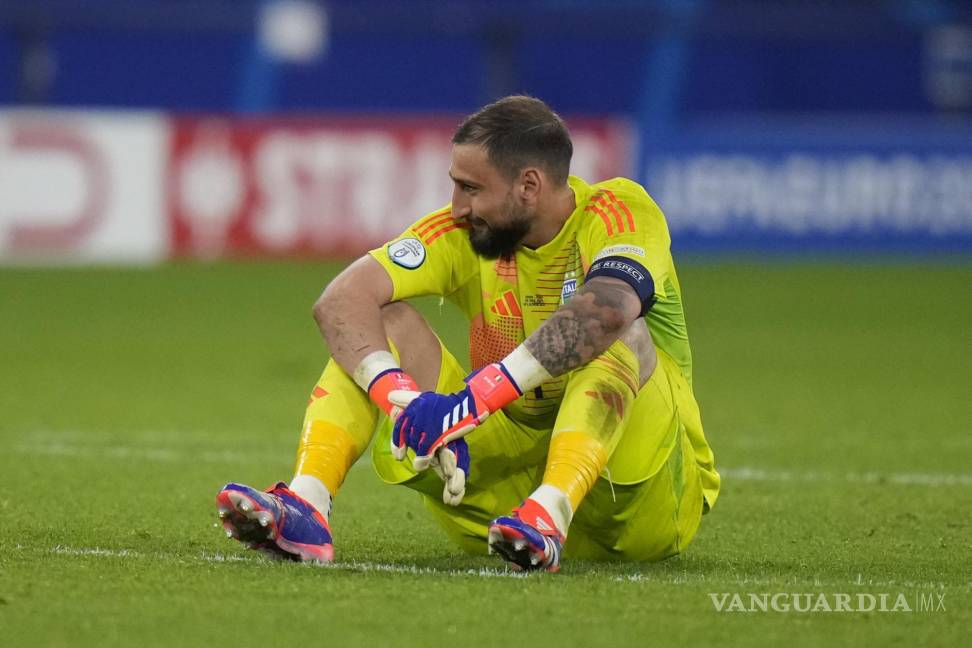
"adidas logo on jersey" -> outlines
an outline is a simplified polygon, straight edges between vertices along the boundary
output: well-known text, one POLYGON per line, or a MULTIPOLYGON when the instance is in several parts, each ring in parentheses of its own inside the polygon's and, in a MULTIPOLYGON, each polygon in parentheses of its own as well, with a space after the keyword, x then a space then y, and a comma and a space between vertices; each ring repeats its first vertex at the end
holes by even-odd
POLYGON ((522 318, 522 312, 518 303, 514 291, 508 290, 490 306, 490 312, 501 316, 510 317, 522 318))

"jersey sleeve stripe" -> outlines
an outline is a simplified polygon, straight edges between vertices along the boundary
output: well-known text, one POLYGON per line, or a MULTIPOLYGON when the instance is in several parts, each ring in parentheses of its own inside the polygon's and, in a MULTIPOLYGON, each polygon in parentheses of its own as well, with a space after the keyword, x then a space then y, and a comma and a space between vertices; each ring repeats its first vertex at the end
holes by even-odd
POLYGON ((424 217, 417 222, 414 227, 416 229, 420 228, 432 221, 442 216, 451 214, 451 206, 435 212, 434 212, 424 217))
POLYGON ((433 219, 423 221, 415 228, 416 232, 419 236, 423 236, 436 227, 452 220, 451 212, 447 212, 433 219))
POLYGON ((631 232, 635 232, 635 225, 633 216, 626 204, 615 196, 612 191, 605 189, 605 192, 611 200, 619 206, 626 215, 628 224, 631 232))
POLYGON ((585 209, 585 211, 591 211, 597 214, 601 218, 604 223, 606 227, 608 236, 613 236, 614 232, 611 222, 608 216, 602 211, 597 207, 593 205, 588 205, 585 209))
POLYGON ((426 238, 424 238, 424 242, 428 245, 432 244, 435 240, 445 233, 458 229, 467 229, 469 226, 462 223, 454 222, 447 226, 434 232, 426 238))
POLYGON ((614 215, 619 234, 625 231, 621 215, 612 203, 610 203, 605 199, 603 195, 599 195, 597 202, 610 211, 614 215))
POLYGON ((447 210, 435 212, 434 214, 430 214, 413 225, 411 230, 416 232, 435 220, 437 220, 452 213, 452 209, 445 209, 447 210))

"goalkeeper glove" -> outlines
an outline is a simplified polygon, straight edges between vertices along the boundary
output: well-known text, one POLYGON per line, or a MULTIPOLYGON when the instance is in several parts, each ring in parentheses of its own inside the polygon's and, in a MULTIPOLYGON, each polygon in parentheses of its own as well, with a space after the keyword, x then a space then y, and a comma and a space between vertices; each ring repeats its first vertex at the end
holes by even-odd
POLYGON ((395 422, 392 438, 393 451, 399 460, 404 459, 406 448, 412 448, 416 455, 412 466, 420 471, 429 467, 437 451, 469 433, 492 413, 501 409, 518 398, 522 392, 502 363, 493 363, 465 378, 466 388, 456 393, 444 395, 433 392, 425 392, 418 395, 393 391, 389 395, 390 402, 405 409, 395 422))
POLYGON ((413 379, 400 368, 394 367, 383 371, 372 379, 367 390, 370 397, 394 422, 403 410, 404 405, 398 405, 390 401, 390 394, 395 393, 403 394, 420 392, 418 385, 413 379))
MULTIPOLYGON (((356 372, 355 380, 362 386, 367 386, 366 390, 370 397, 390 418, 394 423, 408 403, 421 393, 416 382, 399 367, 394 366, 393 358, 389 353, 371 358, 372 363, 364 362, 361 372, 356 372), (379 372, 368 381, 368 369, 373 369, 377 363, 379 372), (397 403, 392 402, 388 396, 393 392, 397 395, 397 403), (381 370, 381 363, 388 367, 381 370)), ((461 502, 465 492, 465 483, 470 463, 468 445, 461 439, 438 449, 429 463, 437 474, 444 481, 443 502, 455 506, 461 502)), ((394 454, 400 460, 404 458, 405 446, 397 449, 393 435, 392 448, 394 454)))
MULTIPOLYGON (((418 471, 431 467, 444 483, 443 502, 456 507, 461 502, 465 492, 465 483, 470 470, 470 454, 466 441, 460 438, 436 449, 430 453, 431 459, 412 462, 418 471)), ((392 398, 397 408, 405 408, 414 400, 422 395, 419 391, 405 390, 393 392, 392 398)), ((408 445, 404 443, 400 445, 395 441, 399 434, 393 430, 391 445, 393 455, 399 460, 403 460, 406 456, 408 445)), ((394 429, 398 429, 397 420, 394 429)))

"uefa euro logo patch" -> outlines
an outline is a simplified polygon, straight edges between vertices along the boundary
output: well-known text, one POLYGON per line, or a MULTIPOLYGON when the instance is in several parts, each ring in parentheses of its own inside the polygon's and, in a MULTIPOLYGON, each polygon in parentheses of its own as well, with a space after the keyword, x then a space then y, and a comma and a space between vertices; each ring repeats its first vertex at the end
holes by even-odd
POLYGON ((388 256, 394 263, 407 269, 415 269, 422 265, 426 257, 426 251, 421 241, 412 237, 402 239, 390 244, 387 249, 388 256))
POLYGON ((563 282, 561 297, 561 304, 566 304, 575 293, 577 289, 577 279, 568 279, 563 282))

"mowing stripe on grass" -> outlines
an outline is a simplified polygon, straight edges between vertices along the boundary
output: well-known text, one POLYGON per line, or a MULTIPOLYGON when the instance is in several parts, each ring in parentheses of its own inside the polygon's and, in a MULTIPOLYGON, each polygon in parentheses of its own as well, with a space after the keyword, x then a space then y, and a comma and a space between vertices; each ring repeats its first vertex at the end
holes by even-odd
POLYGON ((194 463, 200 462, 211 463, 241 463, 252 460, 254 454, 228 450, 186 451, 170 448, 113 445, 109 446, 75 445, 56 442, 42 444, 23 444, 15 447, 18 452, 37 455, 86 459, 108 459, 129 460, 136 459, 146 461, 169 463, 183 462, 194 463))
POLYGON ((912 473, 883 473, 875 471, 863 472, 832 473, 817 471, 799 471, 767 469, 752 467, 724 468, 716 467, 723 477, 730 480, 747 481, 775 481, 809 483, 826 482, 848 482, 853 483, 911 485, 936 487, 945 486, 972 486, 972 475, 964 474, 912 473))

